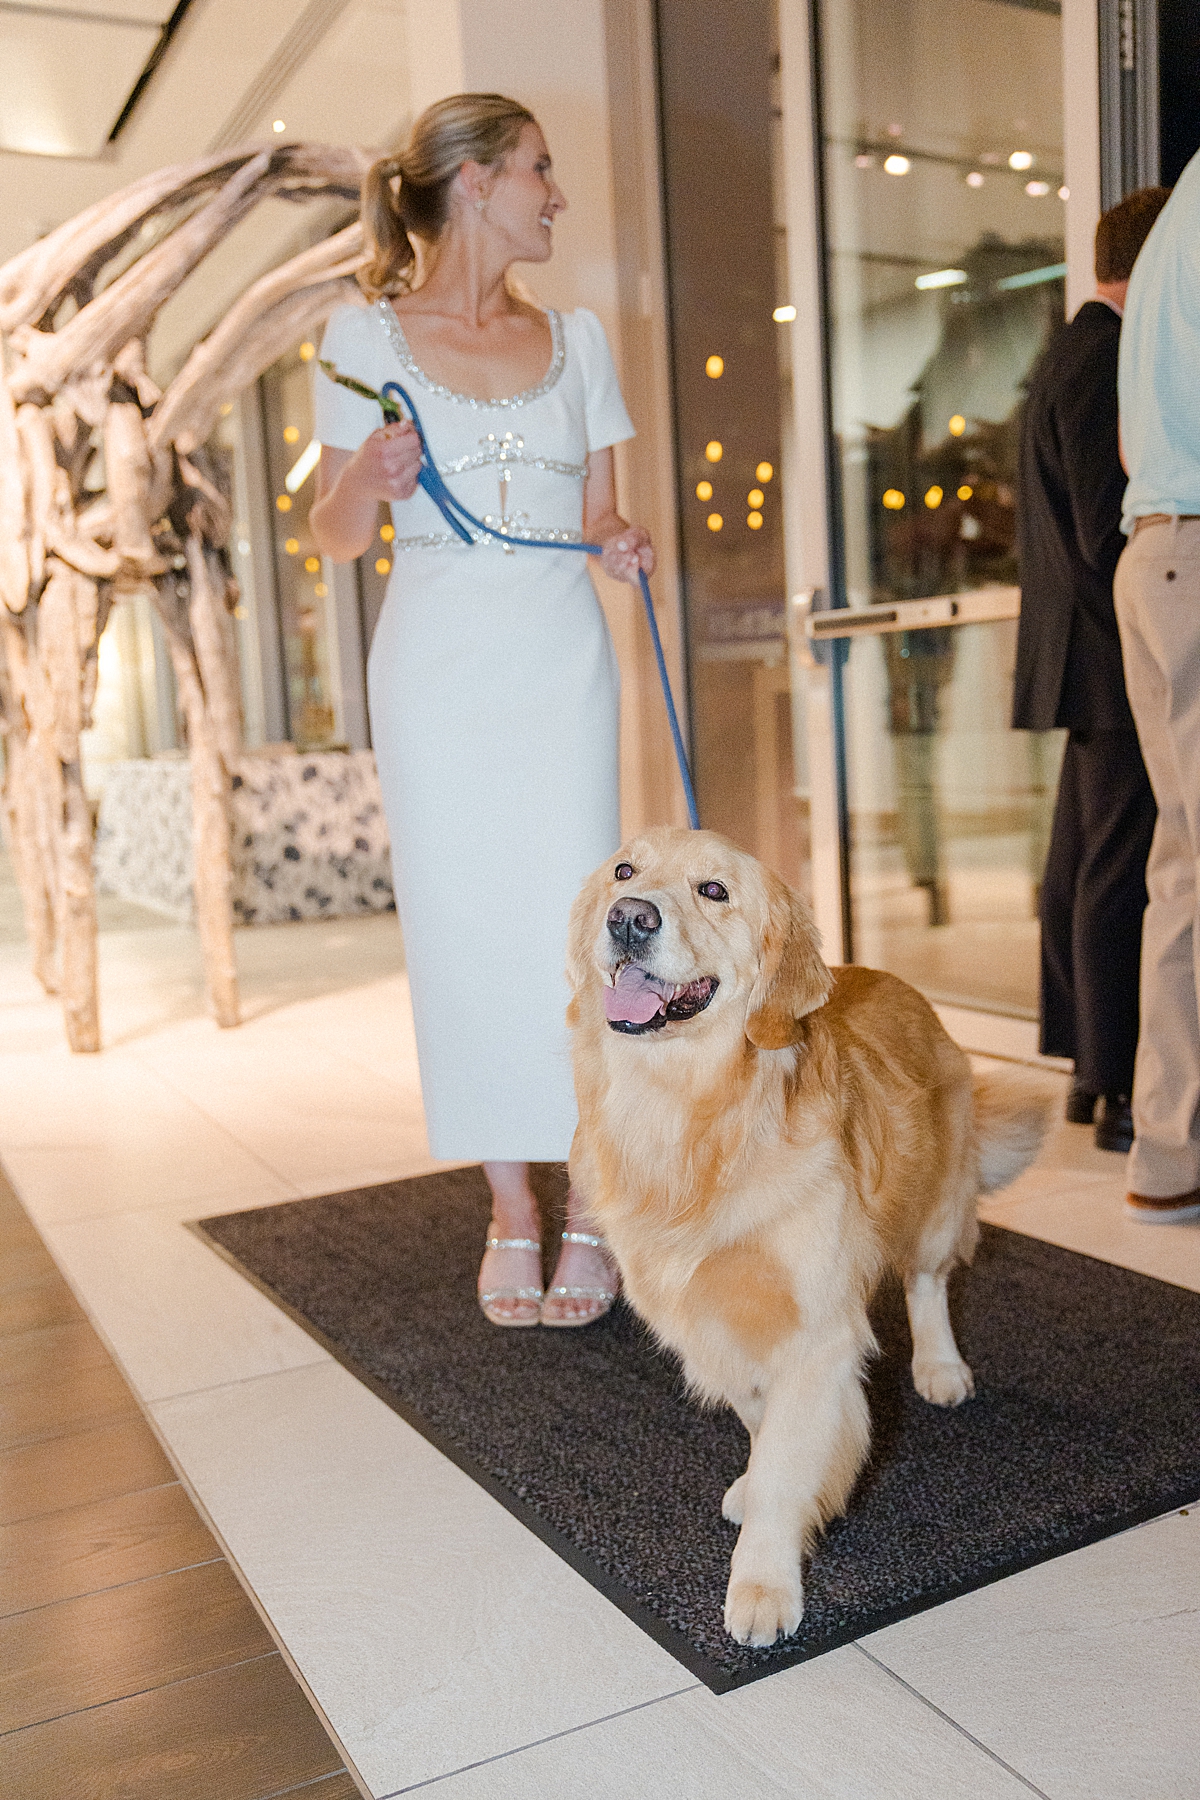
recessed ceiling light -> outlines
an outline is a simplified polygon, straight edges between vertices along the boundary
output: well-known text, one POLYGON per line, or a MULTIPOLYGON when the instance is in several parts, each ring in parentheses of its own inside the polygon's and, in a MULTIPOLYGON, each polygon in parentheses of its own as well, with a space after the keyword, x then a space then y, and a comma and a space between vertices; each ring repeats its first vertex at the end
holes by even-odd
POLYGON ((947 268, 917 277, 914 285, 921 291, 961 285, 968 281, 968 274, 960 269, 947 268))
POLYGON ((885 172, 895 176, 902 176, 909 172, 911 165, 909 158, 898 154, 892 154, 886 158, 883 165, 885 172))
POLYGON ((277 134, 283 133, 286 128, 285 122, 281 119, 276 119, 272 125, 272 130, 277 134))
POLYGON ((1041 180, 1032 180, 1025 185, 1025 193, 1031 197, 1044 197, 1050 193, 1049 183, 1041 180))
POLYGON ((985 178, 981 172, 977 170, 972 170, 965 177, 966 184, 973 189, 977 189, 983 186, 985 178))
POLYGON ((1023 171, 1032 167, 1035 159, 1032 153, 1026 150, 1016 150, 1010 154, 1008 161, 1011 168, 1016 171, 1023 171))

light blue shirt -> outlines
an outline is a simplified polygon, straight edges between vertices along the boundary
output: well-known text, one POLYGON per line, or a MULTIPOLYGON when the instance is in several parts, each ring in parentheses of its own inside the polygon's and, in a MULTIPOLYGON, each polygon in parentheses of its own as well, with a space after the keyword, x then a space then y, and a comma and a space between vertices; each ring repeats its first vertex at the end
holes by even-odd
POLYGON ((1129 474, 1121 527, 1128 536, 1136 516, 1153 513, 1200 515, 1200 152, 1189 161, 1135 262, 1125 305, 1119 349, 1119 403, 1122 443, 1129 474))

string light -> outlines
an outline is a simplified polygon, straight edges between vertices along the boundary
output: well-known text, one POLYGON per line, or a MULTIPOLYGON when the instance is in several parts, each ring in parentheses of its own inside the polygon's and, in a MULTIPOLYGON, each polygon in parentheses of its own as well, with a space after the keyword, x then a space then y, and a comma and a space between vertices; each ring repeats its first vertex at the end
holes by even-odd
POLYGON ((965 432, 966 426, 966 421, 963 415, 957 413, 948 420, 948 429, 951 435, 960 436, 965 432))
POLYGON ((391 543, 395 536, 395 529, 389 522, 381 527, 379 535, 382 540, 386 543, 391 543))
POLYGON ((306 341, 299 346, 299 356, 302 361, 307 362, 312 360, 316 354, 316 348, 313 343, 306 341))
POLYGON ((885 508, 892 511, 899 511, 905 506, 905 497, 902 492, 894 488, 890 488, 882 495, 882 503, 885 508))
POLYGON ((695 491, 696 496, 700 501, 704 502, 711 501, 713 494, 713 488, 711 483, 706 480, 702 480, 697 485, 695 491))
POLYGON ((944 497, 944 492, 942 488, 935 484, 928 489, 924 496, 924 504, 931 510, 936 510, 941 504, 944 497))
POLYGON ((289 425, 284 428, 283 433, 284 442, 290 445, 298 442, 300 434, 298 427, 289 425))
POLYGON ((957 490, 957 498, 964 502, 972 498, 974 490, 969 484, 963 484, 957 490))
POLYGON ((387 558, 381 557, 375 561, 375 571, 380 574, 385 574, 389 572, 391 566, 390 562, 387 558))
POLYGON ((758 464, 755 471, 757 481, 765 485, 771 481, 774 472, 772 463, 764 461, 758 464))
POLYGON ((749 513, 747 519, 747 525, 752 530, 757 530, 761 528, 763 524, 763 516, 760 511, 754 510, 749 513))
POLYGON ((319 600, 328 596, 328 587, 323 581, 314 585, 314 594, 319 600))
POLYGON ((718 532, 722 529, 724 521, 721 514, 714 512, 708 515, 706 522, 708 529, 713 532, 718 532))
POLYGON ((750 491, 747 497, 747 502, 750 508, 755 509, 761 508, 764 503, 764 495, 762 491, 756 488, 750 491))
POLYGON ((719 378, 724 373, 724 360, 719 354, 712 354, 706 359, 705 370, 707 376, 713 379, 719 378))
POLYGON ((305 561, 304 567, 308 573, 315 573, 319 571, 321 566, 320 559, 314 556, 310 556, 305 561))
POLYGON ((285 513, 291 510, 293 503, 291 496, 286 493, 278 496, 275 503, 277 508, 280 512, 285 513))
POLYGON ((289 538, 285 541, 284 548, 288 555, 294 555, 298 553, 300 548, 299 541, 294 538, 289 538))
POLYGON ((716 464, 721 460, 723 453, 723 446, 718 440, 712 440, 705 447, 705 457, 711 463, 716 464))

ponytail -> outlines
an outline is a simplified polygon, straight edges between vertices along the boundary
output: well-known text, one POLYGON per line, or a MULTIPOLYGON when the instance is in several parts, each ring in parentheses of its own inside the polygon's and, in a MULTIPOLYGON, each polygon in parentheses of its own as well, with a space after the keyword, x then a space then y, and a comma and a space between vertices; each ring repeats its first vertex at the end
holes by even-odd
POLYGON ((416 120, 408 145, 399 153, 372 164, 363 182, 361 215, 371 260, 357 273, 360 286, 371 301, 409 290, 416 269, 413 236, 433 246, 449 219, 452 183, 464 163, 473 161, 489 167, 498 164, 516 145, 525 123, 535 123, 534 114, 517 102, 497 94, 459 94, 434 103, 416 120))

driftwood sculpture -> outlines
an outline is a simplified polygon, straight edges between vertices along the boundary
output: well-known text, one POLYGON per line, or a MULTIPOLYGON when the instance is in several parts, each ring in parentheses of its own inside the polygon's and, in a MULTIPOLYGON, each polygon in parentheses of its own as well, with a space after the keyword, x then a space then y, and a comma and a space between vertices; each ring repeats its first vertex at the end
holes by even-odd
POLYGON ((253 283, 162 392, 146 373, 146 337, 163 302, 261 199, 357 198, 366 157, 345 147, 294 145, 232 153, 160 171, 90 208, 0 268, 0 725, 7 746, 3 802, 37 975, 48 992, 61 992, 70 1048, 88 1052, 100 1048, 91 820, 80 767, 80 733, 88 725, 96 686, 98 641, 113 602, 141 588, 150 591, 166 631, 191 761, 196 911, 211 1009, 222 1026, 239 1022, 230 902, 229 770, 240 748, 240 701, 229 613, 236 596, 226 551, 231 517, 222 468, 205 448, 222 406, 344 300, 362 256, 359 226, 351 225, 253 283))

